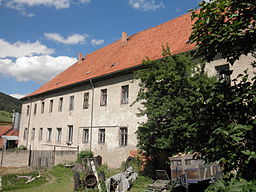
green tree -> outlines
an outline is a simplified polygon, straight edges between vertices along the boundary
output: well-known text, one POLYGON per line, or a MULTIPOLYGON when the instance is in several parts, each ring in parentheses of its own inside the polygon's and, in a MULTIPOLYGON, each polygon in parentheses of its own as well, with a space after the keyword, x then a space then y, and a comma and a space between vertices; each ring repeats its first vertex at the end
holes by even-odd
MULTIPOLYGON (((255 81, 255 77, 248 80, 248 74, 241 75, 230 84, 225 82, 218 82, 210 89, 208 93, 206 92, 201 104, 201 109, 194 114, 198 120, 196 137, 197 138, 193 144, 195 151, 201 152, 202 156, 209 162, 218 161, 222 164, 226 173, 236 170, 239 176, 249 180, 256 179, 256 170, 255 166, 256 160, 256 145, 255 140, 256 126, 255 118, 256 114, 255 101, 256 90, 255 81)), ((250 52, 255 58, 256 32, 256 22, 255 18, 256 8, 256 4, 255 0, 210 0, 210 4, 203 1, 199 4, 202 8, 199 10, 194 10, 192 14, 192 19, 195 19, 190 39, 192 43, 196 43, 198 48, 197 54, 203 57, 207 61, 211 61, 218 55, 220 55, 233 65, 235 61, 239 59, 241 55, 248 55, 250 52)))
POLYGON ((176 55, 169 55, 168 48, 163 50, 164 58, 154 61, 146 60, 143 62, 145 69, 138 71, 137 76, 141 81, 140 86, 141 88, 138 95, 137 101, 141 102, 143 106, 139 115, 143 116, 147 116, 147 121, 140 125, 137 132, 139 146, 142 150, 146 151, 149 156, 156 156, 162 152, 172 155, 176 153, 185 151, 189 145, 190 138, 194 137, 195 118, 193 116, 193 110, 198 110, 197 100, 199 92, 198 93, 199 87, 204 87, 207 91, 213 84, 214 80, 202 73, 200 65, 192 60, 190 56, 184 54, 176 55))
POLYGON ((200 55, 204 57, 208 61, 212 61, 216 55, 220 54, 224 58, 230 63, 233 64, 235 60, 239 59, 240 55, 246 55, 250 53, 254 54, 256 42, 256 0, 210 0, 210 3, 203 1, 198 5, 202 8, 199 10, 194 10, 192 13, 192 19, 195 19, 195 21, 190 39, 191 42, 195 42, 197 46, 197 50, 200 55))

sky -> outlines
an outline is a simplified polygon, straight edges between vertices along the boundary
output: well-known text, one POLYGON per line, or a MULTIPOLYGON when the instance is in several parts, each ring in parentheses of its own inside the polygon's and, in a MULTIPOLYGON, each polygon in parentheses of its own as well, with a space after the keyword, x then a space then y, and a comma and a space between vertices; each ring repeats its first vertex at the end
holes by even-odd
POLYGON ((59 73, 76 62, 79 53, 85 55, 103 47, 121 38, 122 31, 130 35, 158 25, 188 12, 189 9, 197 8, 199 0, 0 0, 0 92, 19 98, 34 91, 47 82, 59 73))

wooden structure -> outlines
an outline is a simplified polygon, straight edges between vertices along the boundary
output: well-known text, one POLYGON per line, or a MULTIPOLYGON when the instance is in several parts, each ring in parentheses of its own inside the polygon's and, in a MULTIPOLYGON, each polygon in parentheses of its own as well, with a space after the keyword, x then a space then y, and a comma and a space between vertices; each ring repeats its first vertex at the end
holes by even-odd
POLYGON ((181 154, 183 155, 178 155, 173 157, 169 157, 170 163, 171 174, 171 178, 172 182, 176 184, 176 186, 183 186, 188 187, 189 184, 198 183, 203 181, 207 181, 211 182, 218 178, 221 174, 221 170, 219 164, 215 163, 208 164, 204 164, 204 161, 201 159, 197 159, 193 158, 193 155, 187 155, 181 154))

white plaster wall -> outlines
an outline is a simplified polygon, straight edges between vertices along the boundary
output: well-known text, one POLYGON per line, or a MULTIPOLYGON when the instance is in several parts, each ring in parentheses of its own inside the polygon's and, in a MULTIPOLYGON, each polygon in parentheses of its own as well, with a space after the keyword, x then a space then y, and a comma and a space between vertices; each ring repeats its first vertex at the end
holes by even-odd
MULTIPOLYGON (((19 145, 24 145, 33 150, 49 150, 57 146, 56 150, 75 150, 79 145, 79 151, 89 149, 90 143, 82 143, 82 128, 84 127, 89 128, 90 133, 91 119, 92 91, 90 83, 63 91, 42 97, 32 98, 32 102, 26 101, 22 106, 22 110, 20 134, 20 140, 19 145), (73 125, 73 143, 70 145, 66 145, 68 129, 68 125, 73 125), (89 109, 83 109, 83 97, 85 92, 89 92, 89 109), (71 95, 75 95, 74 102, 74 110, 69 110, 69 98, 71 95), (51 142, 47 142, 47 128, 52 128, 52 138, 51 142), (57 128, 62 128, 61 142, 56 142, 57 134, 57 128), (58 112, 59 97, 63 97, 63 107, 62 112, 58 112), (28 140, 23 140, 24 129, 29 127, 29 133, 28 140), (29 116, 26 115, 27 105, 32 105, 32 109, 30 113, 30 122, 28 126, 29 116), (43 137, 42 141, 38 141, 40 128, 43 128, 43 137), (50 100, 53 99, 53 112, 49 113, 50 100), (35 129, 35 139, 31 141, 31 132, 34 127, 35 129), (41 102, 45 102, 44 114, 41 114, 41 102), (34 115, 34 106, 37 102, 37 113, 34 115)), ((129 105, 136 99, 139 88, 137 80, 134 80, 132 73, 115 77, 94 83, 93 123, 92 134, 92 149, 95 155, 101 155, 103 158, 103 163, 107 163, 111 167, 116 167, 120 166, 122 161, 125 161, 129 154, 130 150, 135 150, 137 142, 135 131, 137 131, 138 123, 146 119, 144 118, 138 118, 136 114, 138 111, 139 103, 132 106, 129 105), (119 146, 119 127, 128 127, 128 142, 127 146, 119 146), (121 104, 121 86, 125 85, 129 85, 129 104, 121 104), (98 132, 99 128, 105 128, 106 133, 105 144, 98 144, 98 132), (107 88, 107 106, 100 106, 100 99, 101 89, 107 88)))

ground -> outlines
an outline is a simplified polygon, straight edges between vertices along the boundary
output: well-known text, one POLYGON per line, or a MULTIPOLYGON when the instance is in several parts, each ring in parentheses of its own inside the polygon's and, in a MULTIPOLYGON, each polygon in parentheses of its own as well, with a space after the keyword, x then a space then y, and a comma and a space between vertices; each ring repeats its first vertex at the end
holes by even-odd
MULTIPOLYGON (((40 171, 44 176, 45 174, 45 180, 40 183, 35 184, 34 186, 30 186, 29 188, 21 189, 8 190, 8 191, 13 192, 35 192, 33 191, 42 192, 52 192, 56 191, 67 192, 72 192, 73 190, 73 173, 70 169, 63 166, 57 166, 53 168, 48 170, 40 170, 40 171)), ((132 187, 131 192, 139 192, 144 191, 146 187, 151 181, 152 180, 148 178, 143 176, 139 176, 132 187)), ((26 168, 18 168, 16 169, 12 168, 6 169, 0 168, 0 171, 1 175, 11 174, 15 174, 28 175, 33 170, 26 168)), ((106 176, 112 175, 119 172, 121 170, 119 169, 111 169, 107 172, 106 176)), ((83 190, 80 192, 85 191, 92 191, 92 190, 83 190)), ((3 181, 4 184, 7 181, 3 181)), ((98 190, 94 190, 93 191, 97 191, 98 190)))

